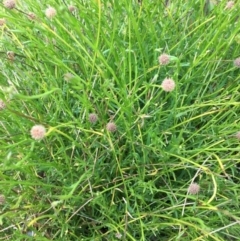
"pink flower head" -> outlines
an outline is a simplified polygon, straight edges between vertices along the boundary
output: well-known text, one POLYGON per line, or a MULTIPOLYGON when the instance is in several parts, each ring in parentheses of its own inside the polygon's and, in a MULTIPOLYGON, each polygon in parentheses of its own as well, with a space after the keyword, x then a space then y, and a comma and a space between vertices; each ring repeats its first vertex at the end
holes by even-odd
POLYGON ((43 139, 46 133, 46 130, 44 126, 42 125, 36 125, 32 127, 30 133, 32 138, 36 140, 40 140, 43 139))
POLYGON ((168 55, 164 53, 162 54, 158 57, 159 63, 161 65, 166 65, 170 62, 170 58, 169 55, 168 55))
POLYGON ((169 92, 173 91, 175 87, 175 83, 173 79, 169 78, 165 78, 162 83, 161 86, 164 91, 169 92))
POLYGON ((190 184, 190 185, 188 189, 189 194, 190 194, 194 195, 199 193, 200 189, 200 187, 197 183, 194 183, 190 184))
POLYGON ((48 7, 45 12, 46 16, 51 19, 51 18, 55 17, 57 13, 56 9, 52 7, 48 7))
POLYGON ((108 124, 107 122, 106 129, 110 132, 115 132, 117 129, 117 127, 115 123, 113 122, 109 122, 108 124))
POLYGON ((4 0, 3 3, 4 7, 9 8, 7 9, 11 9, 15 8, 16 4, 16 1, 14 0, 4 0))
POLYGON ((97 122, 98 118, 98 116, 94 113, 90 113, 89 116, 89 122, 93 123, 93 124, 97 122))
POLYGON ((234 61, 234 65, 239 68, 240 68, 240 57, 236 58, 234 61))
POLYGON ((228 9, 232 9, 234 5, 234 1, 229 1, 226 3, 226 7, 224 8, 228 9))

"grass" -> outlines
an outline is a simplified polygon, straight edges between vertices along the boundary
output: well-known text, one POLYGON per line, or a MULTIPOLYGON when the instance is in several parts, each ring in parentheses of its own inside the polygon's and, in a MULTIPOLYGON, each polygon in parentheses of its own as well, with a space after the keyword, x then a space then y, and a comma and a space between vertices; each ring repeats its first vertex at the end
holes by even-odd
POLYGON ((0 97, 7 106, 1 110, 0 144, 0 192, 5 198, 1 205, 0 220, 0 240, 87 240, 126 240, 149 241, 153 240, 216 241, 239 240, 240 205, 239 201, 240 189, 239 169, 240 165, 239 142, 235 135, 239 130, 239 73, 240 69, 232 63, 240 56, 239 33, 239 5, 237 1, 232 9, 225 9, 226 1, 206 3, 202 0, 170 1, 168 5, 163 1, 143 0, 141 5, 136 0, 108 1, 92 0, 70 1, 77 8, 72 14, 68 9, 69 1, 18 1, 14 9, 8 9, 1 4, 0 18, 5 18, 6 24, 1 27, 0 97), (40 124, 48 131, 42 140, 34 140, 30 134, 31 127, 40 124), (164 78, 172 78, 176 85, 173 91, 165 92, 161 85, 164 78), (200 192, 192 196, 187 190, 192 182, 200 185, 200 192), (170 56, 170 64, 159 65, 158 58, 163 52, 170 56), (50 19, 44 15, 49 5, 57 10, 57 15, 50 19), (106 129, 108 122, 115 123, 117 130, 112 132, 106 129), (91 123, 88 118, 92 112, 98 116, 97 123, 91 123), (33 21, 27 17, 31 11, 37 16, 33 21))

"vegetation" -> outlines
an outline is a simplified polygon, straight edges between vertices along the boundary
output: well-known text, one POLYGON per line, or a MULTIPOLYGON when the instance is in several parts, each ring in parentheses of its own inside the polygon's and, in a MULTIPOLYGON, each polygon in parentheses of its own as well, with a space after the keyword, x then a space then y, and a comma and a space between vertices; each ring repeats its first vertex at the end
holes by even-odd
POLYGON ((239 201, 240 191, 239 123, 240 39, 239 2, 188 0, 158 1, 154 0, 132 1, 99 0, 43 1, 3 0, 0 9, 1 52, 0 73, 1 144, 0 181, 0 240, 58 240, 65 241, 76 240, 93 241, 110 240, 151 241, 155 240, 216 241, 239 240, 240 205, 239 201))

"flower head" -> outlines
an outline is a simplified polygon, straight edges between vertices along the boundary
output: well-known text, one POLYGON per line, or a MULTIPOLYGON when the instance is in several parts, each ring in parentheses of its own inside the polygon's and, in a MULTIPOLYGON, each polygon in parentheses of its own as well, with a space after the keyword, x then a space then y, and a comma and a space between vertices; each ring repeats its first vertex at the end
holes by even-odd
POLYGON ((165 78, 162 83, 161 86, 164 91, 169 92, 173 91, 175 87, 175 83, 173 79, 169 78, 165 78))
POLYGON ((9 8, 7 9, 11 9, 15 8, 16 4, 16 1, 14 0, 4 0, 3 3, 4 7, 9 8))
POLYGON ((52 19, 51 18, 55 17, 57 13, 56 9, 52 7, 48 7, 45 12, 45 14, 48 18, 52 19))
POLYGON ((1 18, 0 21, 0 26, 4 26, 6 24, 6 20, 3 18, 1 18))
POLYGON ((235 135, 236 138, 240 140, 240 131, 238 131, 235 135))
POLYGON ((200 186, 196 183, 192 183, 192 185, 191 183, 188 189, 188 192, 193 195, 198 194, 200 190, 200 186))
POLYGON ((98 116, 94 113, 90 113, 89 116, 89 122, 93 124, 97 122, 98 118, 98 116))
POLYGON ((75 76, 71 73, 65 73, 64 76, 64 80, 68 82, 75 76))
POLYGON ((0 203, 1 205, 5 203, 5 196, 4 195, 0 195, 0 203))
POLYGON ((36 16, 33 12, 29 12, 31 13, 28 13, 28 19, 33 20, 37 19, 36 18, 36 16))
POLYGON ((32 138, 36 140, 40 140, 43 139, 46 133, 46 130, 44 126, 42 125, 36 125, 32 127, 30 133, 32 138))
POLYGON ((232 9, 234 5, 234 1, 228 1, 226 4, 225 10, 226 9, 232 9))
POLYGON ((108 124, 107 122, 106 129, 110 132, 115 132, 117 129, 117 127, 115 123, 113 122, 109 122, 108 124))
POLYGON ((72 14, 76 9, 76 7, 72 5, 70 5, 69 4, 68 9, 72 14))
POLYGON ((158 57, 159 63, 161 65, 166 65, 170 62, 170 58, 169 55, 168 55, 164 53, 162 54, 158 57))
POLYGON ((118 233, 115 234, 115 237, 119 239, 123 238, 122 237, 122 234, 118 232, 118 233))
POLYGON ((4 101, 0 99, 0 110, 2 110, 6 108, 6 105, 4 101))
POLYGON ((14 61, 15 57, 15 53, 12 51, 8 51, 7 53, 7 57, 10 61, 14 61))
POLYGON ((239 68, 240 68, 240 57, 236 58, 234 61, 234 65, 239 68))

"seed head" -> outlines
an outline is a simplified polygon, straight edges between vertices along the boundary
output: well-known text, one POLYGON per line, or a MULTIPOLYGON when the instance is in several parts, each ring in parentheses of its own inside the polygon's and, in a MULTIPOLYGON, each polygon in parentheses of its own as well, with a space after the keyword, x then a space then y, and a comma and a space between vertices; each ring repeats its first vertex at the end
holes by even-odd
POLYGON ((5 25, 6 24, 6 20, 3 18, 1 18, 0 21, 0 27, 5 25))
POLYGON ((5 196, 4 195, 0 195, 0 205, 4 204, 5 202, 5 196))
POLYGON ((56 16, 57 12, 55 8, 52 7, 48 7, 45 12, 45 13, 48 19, 49 18, 51 19, 56 16))
POLYGON ((170 58, 169 55, 168 55, 164 53, 162 54, 158 57, 159 63, 161 65, 166 65, 170 62, 170 58))
POLYGON ((6 105, 4 101, 0 99, 0 110, 2 110, 6 108, 6 105))
POLYGON ((15 8, 16 4, 16 1, 14 0, 4 0, 3 3, 4 7, 9 8, 7 9, 11 9, 15 8))
POLYGON ((12 51, 8 51, 7 53, 7 57, 10 61, 14 61, 15 57, 15 53, 12 51))
POLYGON ((240 57, 236 58, 234 61, 234 65, 239 68, 240 68, 240 57))
POLYGON ((169 92, 173 91, 175 87, 175 83, 173 79, 169 78, 165 78, 162 83, 161 86, 164 91, 169 92))
POLYGON ((122 234, 118 232, 118 233, 115 234, 115 237, 119 239, 123 238, 122 237, 122 234))
POLYGON ((113 122, 109 122, 108 124, 107 122, 106 129, 110 132, 115 132, 117 129, 117 127, 115 123, 113 122))
POLYGON ((194 195, 199 193, 200 189, 200 187, 197 183, 194 183, 190 184, 190 185, 188 189, 189 194, 190 194, 194 195))
POLYGON ((235 135, 236 138, 240 140, 240 131, 238 131, 235 135))
POLYGON ((43 139, 46 133, 46 130, 44 126, 42 125, 36 125, 32 127, 30 133, 32 138, 36 140, 40 140, 43 139))
POLYGON ((65 73, 64 76, 64 80, 68 82, 75 76, 71 73, 65 73))
POLYGON ((28 19, 31 20, 35 20, 36 19, 36 15, 32 12, 28 13, 28 19))
POLYGON ((72 5, 70 5, 69 4, 68 9, 72 14, 76 9, 76 7, 72 5))
POLYGON ((97 122, 98 118, 98 116, 94 113, 90 113, 89 116, 89 122, 93 124, 97 122))
POLYGON ((228 1, 226 4, 225 10, 226 9, 232 9, 234 5, 234 1, 228 1))

